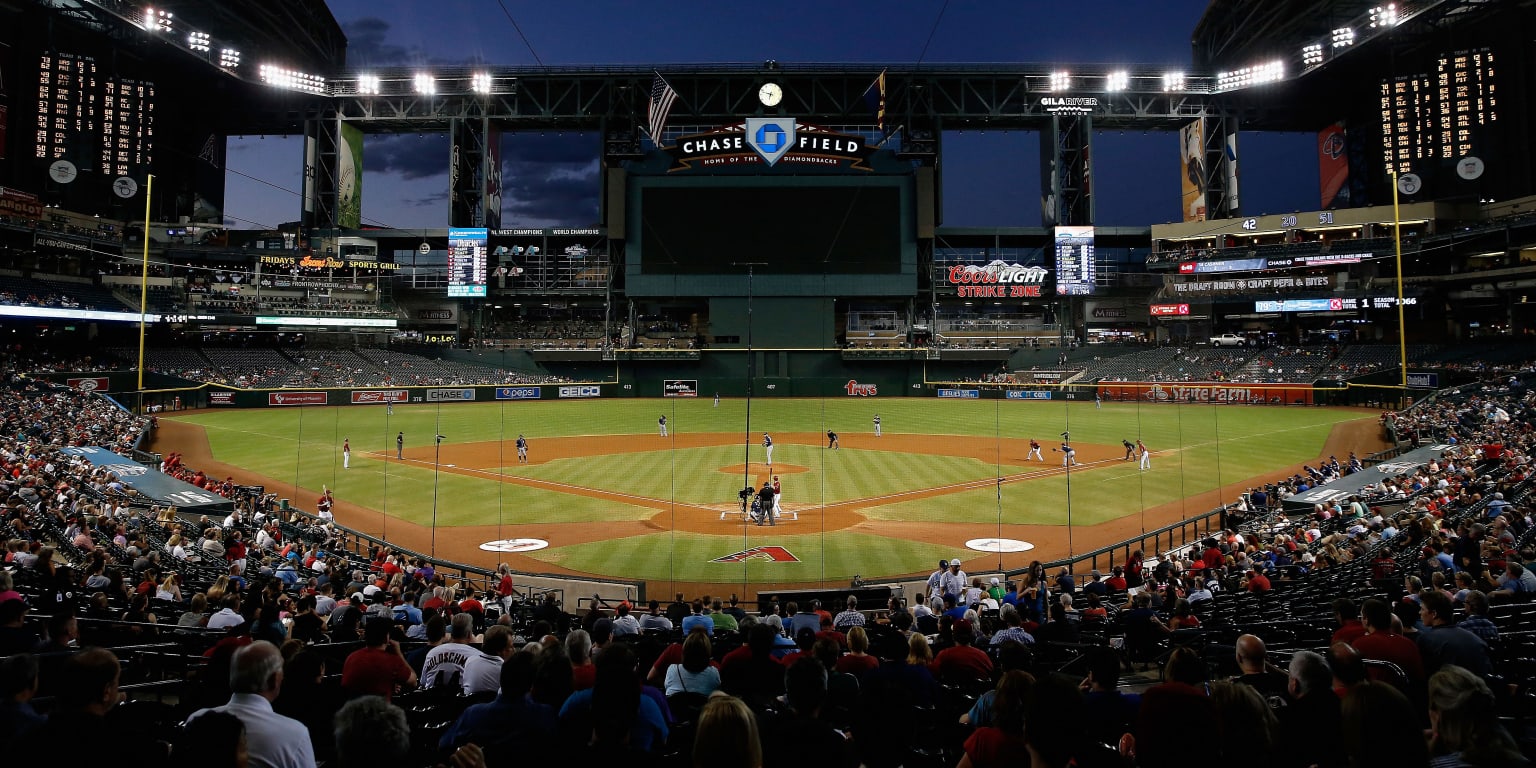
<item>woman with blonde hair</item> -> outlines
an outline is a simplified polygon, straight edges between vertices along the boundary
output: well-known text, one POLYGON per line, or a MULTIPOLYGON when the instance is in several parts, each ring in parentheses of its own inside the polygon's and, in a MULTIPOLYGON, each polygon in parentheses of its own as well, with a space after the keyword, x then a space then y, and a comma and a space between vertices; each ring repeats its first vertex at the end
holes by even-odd
POLYGON ((750 708, 740 699, 725 695, 718 695, 710 698, 700 712, 693 748, 693 765, 697 768, 760 768, 764 765, 761 741, 755 717, 750 708))
POLYGON ((179 603, 183 600, 180 588, 180 577, 178 573, 173 572, 166 575, 158 587, 155 596, 156 600, 161 600, 179 603))
POLYGON ((230 581, 227 574, 221 574, 206 591, 206 598, 209 604, 214 605, 220 605, 223 597, 229 591, 230 581))
POLYGON ((1464 668, 1447 664, 1431 677, 1428 684, 1428 711, 1430 726, 1429 750, 1433 764, 1451 766, 1515 766, 1528 764, 1514 741, 1499 723, 1493 693, 1483 680, 1464 668))

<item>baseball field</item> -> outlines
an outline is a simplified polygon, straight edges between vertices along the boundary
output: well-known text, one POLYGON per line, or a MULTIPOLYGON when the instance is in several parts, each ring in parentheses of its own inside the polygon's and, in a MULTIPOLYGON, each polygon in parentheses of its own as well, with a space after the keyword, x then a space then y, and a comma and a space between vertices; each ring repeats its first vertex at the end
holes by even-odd
POLYGON ((1056 401, 950 400, 916 398, 758 399, 751 401, 678 398, 661 400, 622 399, 213 410, 163 417, 154 450, 182 452, 188 465, 266 488, 309 510, 324 487, 334 491, 338 521, 407 548, 478 566, 509 562, 519 570, 642 579, 667 592, 693 585, 730 584, 755 588, 846 583, 854 574, 869 578, 925 573, 941 558, 962 557, 969 569, 1013 567, 1087 551, 1208 510, 1258 480, 1289 474, 1320 457, 1379 449, 1374 415, 1357 409, 1056 401), (742 514, 737 492, 778 475, 782 483, 781 516, 773 527, 756 525, 742 514), (1141 439, 1151 452, 1149 470, 1126 460, 1122 441, 1141 439), (1078 466, 1063 467, 1063 431, 1068 432, 1078 466), (995 552, 994 538, 1024 543, 1023 551, 995 552), (528 440, 528 462, 519 463, 515 443, 520 434, 528 440), (775 442, 771 471, 761 444, 766 431, 775 442), (1041 442, 1042 460, 1029 459, 1030 439, 1041 442), (827 448, 827 430, 839 433, 839 448, 827 448), (350 468, 344 467, 342 445, 351 442, 350 468), (872 420, 879 413, 884 435, 874 436, 872 420), (657 420, 665 414, 669 435, 661 437, 657 420))

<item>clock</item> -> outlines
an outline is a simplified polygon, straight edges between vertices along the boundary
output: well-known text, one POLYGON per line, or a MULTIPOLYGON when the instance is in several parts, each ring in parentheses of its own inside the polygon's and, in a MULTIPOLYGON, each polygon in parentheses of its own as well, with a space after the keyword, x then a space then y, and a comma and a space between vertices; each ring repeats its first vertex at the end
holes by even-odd
POLYGON ((766 106, 771 107, 777 106, 782 101, 783 94, 782 88, 776 83, 770 82, 762 85, 759 90, 758 97, 761 103, 766 106))

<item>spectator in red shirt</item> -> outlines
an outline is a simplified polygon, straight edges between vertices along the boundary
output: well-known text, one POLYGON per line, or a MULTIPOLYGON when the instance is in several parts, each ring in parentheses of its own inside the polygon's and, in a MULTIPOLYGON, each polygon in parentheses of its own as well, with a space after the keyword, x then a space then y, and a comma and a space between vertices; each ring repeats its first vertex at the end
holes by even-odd
POLYGON ((1111 576, 1104 581, 1109 590, 1113 592, 1125 592, 1128 587, 1122 566, 1114 566, 1111 576))
POLYGON ((349 697, 374 695, 389 699, 397 686, 407 690, 417 687, 418 678, 403 656, 399 644, 389 636, 393 621, 375 618, 364 623, 364 647, 350 654, 343 663, 342 686, 349 697))
POLYGON ((1366 629, 1359 619, 1359 609, 1349 597, 1335 599, 1332 604, 1336 619, 1340 626, 1331 637, 1330 645, 1340 642, 1353 645, 1354 641, 1366 633, 1366 629))
POLYGON ((956 645, 941 651, 930 665, 930 669, 935 678, 942 682, 953 680, 969 681, 974 680, 986 680, 991 677, 993 665, 986 653, 973 647, 976 632, 969 621, 963 619, 954 623, 953 632, 956 645))
POLYGON ((1417 645, 1407 637, 1392 631, 1393 608, 1385 601, 1371 597, 1362 605, 1362 614, 1368 633, 1360 637, 1352 644, 1362 658, 1385 661, 1398 665, 1411 681, 1422 681, 1424 676, 1421 656, 1417 645))
POLYGON ((1246 590, 1253 593, 1262 593, 1270 591, 1272 587, 1271 583, 1267 576, 1261 571, 1255 570, 1249 572, 1245 585, 1246 590))

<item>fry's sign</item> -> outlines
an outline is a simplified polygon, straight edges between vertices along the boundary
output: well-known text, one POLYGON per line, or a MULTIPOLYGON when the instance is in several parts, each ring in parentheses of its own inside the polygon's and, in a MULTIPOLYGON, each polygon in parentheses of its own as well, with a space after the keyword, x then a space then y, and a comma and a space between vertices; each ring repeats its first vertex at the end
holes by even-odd
POLYGON ((985 265, 957 265, 950 268, 947 275, 949 284, 956 286, 961 298, 1037 298, 1043 296, 1044 283, 1050 272, 1046 268, 1039 266, 1029 266, 997 260, 985 265))
POLYGON ((877 396, 877 384, 861 384, 854 380, 849 380, 845 385, 845 391, 848 396, 864 397, 877 396))

